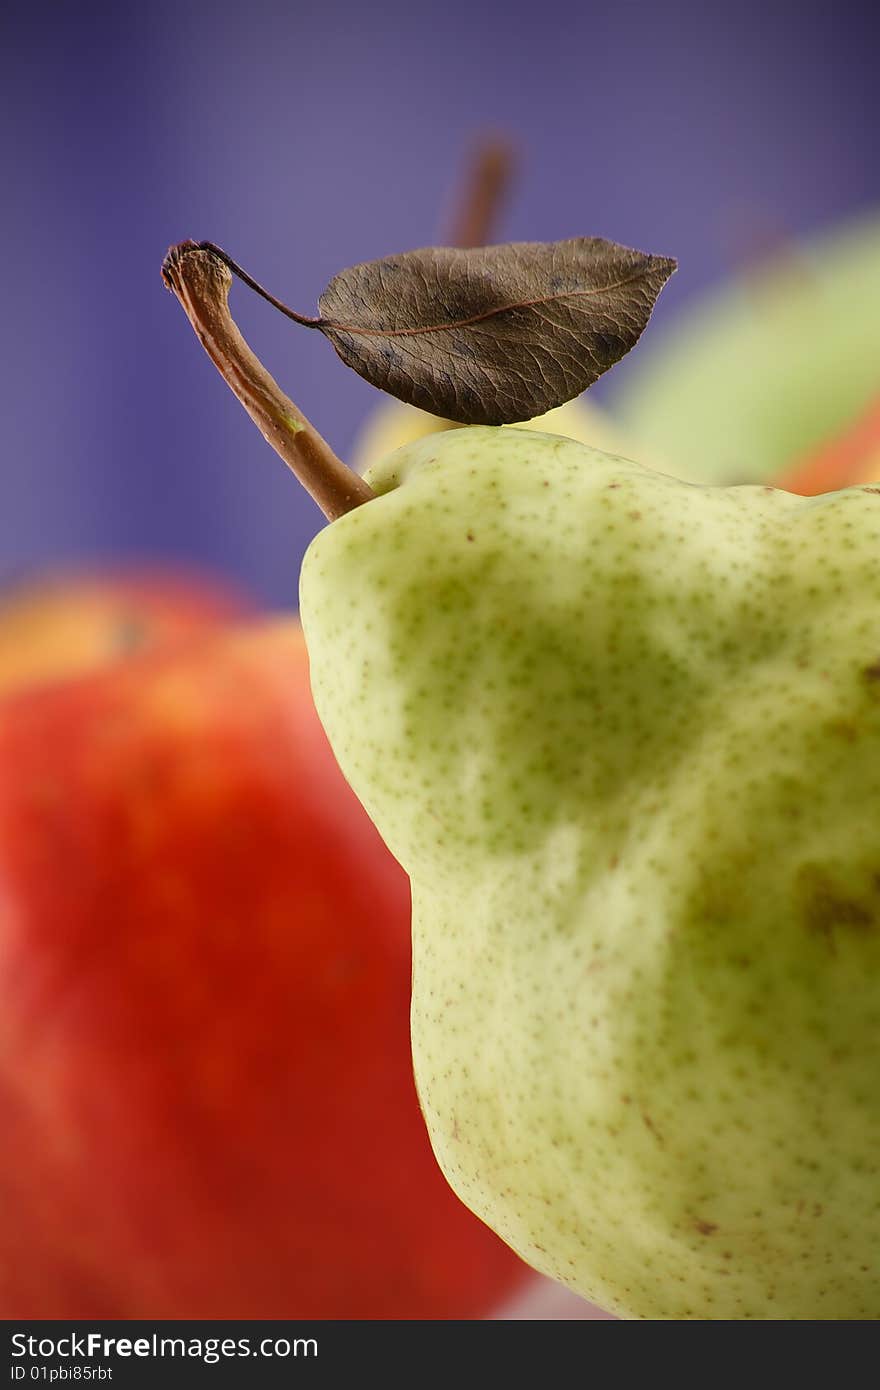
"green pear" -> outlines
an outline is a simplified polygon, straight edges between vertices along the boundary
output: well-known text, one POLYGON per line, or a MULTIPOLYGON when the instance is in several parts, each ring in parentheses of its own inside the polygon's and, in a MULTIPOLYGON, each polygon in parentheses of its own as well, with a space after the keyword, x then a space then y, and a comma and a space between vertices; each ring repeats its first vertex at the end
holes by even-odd
POLYGON ((816 446, 837 436, 880 392, 880 213, 876 210, 781 251, 758 268, 696 298, 665 330, 660 327, 621 368, 610 394, 610 412, 627 438, 639 441, 636 452, 681 477, 710 482, 756 482, 779 476, 816 446))
POLYGON ((301 604, 316 704, 344 772, 412 882, 414 951, 412 1033, 416 1082, 437 1158, 457 1195, 532 1265, 620 1317, 660 1319, 877 1319, 880 1307, 880 493, 862 487, 807 500, 756 485, 721 488, 689 484, 563 438, 506 428, 456 428, 407 445, 367 475, 380 496, 336 519, 309 546, 301 576, 301 604))

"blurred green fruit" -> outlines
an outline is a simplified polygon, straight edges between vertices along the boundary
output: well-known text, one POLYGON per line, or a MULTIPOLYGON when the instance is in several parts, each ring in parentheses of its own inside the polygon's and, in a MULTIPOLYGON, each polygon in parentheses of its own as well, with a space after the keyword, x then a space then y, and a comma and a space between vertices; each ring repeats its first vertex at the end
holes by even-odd
POLYGON ((775 255, 760 268, 698 299, 665 331, 660 327, 620 369, 619 384, 611 396, 610 409, 625 435, 641 442, 637 457, 648 455, 658 467, 690 480, 726 483, 764 481, 791 468, 801 457, 844 430, 880 391, 880 214, 873 213, 775 255))

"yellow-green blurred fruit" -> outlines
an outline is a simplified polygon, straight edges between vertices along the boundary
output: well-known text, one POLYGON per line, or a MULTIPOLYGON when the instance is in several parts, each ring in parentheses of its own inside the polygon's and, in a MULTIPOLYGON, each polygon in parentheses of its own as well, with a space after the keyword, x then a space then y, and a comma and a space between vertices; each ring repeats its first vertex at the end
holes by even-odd
MULTIPOLYGON (((398 401, 390 400, 381 404, 367 419, 354 442, 352 465, 359 474, 386 457, 396 449, 439 431, 461 428, 454 423, 398 401)), ((532 421, 522 422, 519 428, 538 429, 548 433, 561 435, 612 453, 628 455, 634 452, 633 446, 627 446, 625 432, 611 420, 604 410, 582 396, 565 403, 532 421)))

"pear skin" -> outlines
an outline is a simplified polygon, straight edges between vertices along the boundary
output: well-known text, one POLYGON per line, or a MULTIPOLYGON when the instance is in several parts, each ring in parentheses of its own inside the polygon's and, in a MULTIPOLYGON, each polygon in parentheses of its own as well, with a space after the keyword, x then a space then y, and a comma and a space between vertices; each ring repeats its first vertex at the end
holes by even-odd
POLYGON ((692 485, 558 436, 507 428, 462 428, 419 439, 368 473, 378 497, 335 521, 310 544, 301 573, 301 607, 316 705, 344 773, 412 882, 414 954, 412 1040, 419 1097, 439 1164, 458 1196, 532 1265, 620 1317, 658 1319, 877 1319, 880 1305, 880 491, 868 486, 807 499, 764 487, 692 485))

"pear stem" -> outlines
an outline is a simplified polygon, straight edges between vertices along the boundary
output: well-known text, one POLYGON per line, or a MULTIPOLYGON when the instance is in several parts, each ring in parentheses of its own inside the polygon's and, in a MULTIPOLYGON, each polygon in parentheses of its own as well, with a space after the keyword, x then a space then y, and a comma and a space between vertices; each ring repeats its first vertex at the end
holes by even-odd
POLYGON ((218 248, 189 241, 171 247, 162 265, 162 275, 166 286, 174 292, 206 352, 265 438, 331 522, 376 496, 370 487, 339 459, 324 439, 286 395, 251 350, 231 316, 227 302, 233 274, 227 257, 218 248))
POLYGON ((511 185, 515 163, 515 153, 511 142, 500 136, 487 136, 482 138, 472 150, 457 208, 450 227, 449 244, 458 248, 481 247, 489 242, 499 218, 500 210, 511 185))

